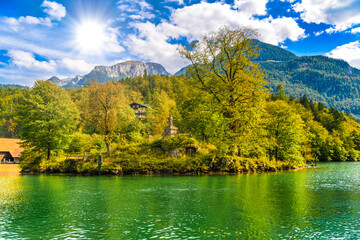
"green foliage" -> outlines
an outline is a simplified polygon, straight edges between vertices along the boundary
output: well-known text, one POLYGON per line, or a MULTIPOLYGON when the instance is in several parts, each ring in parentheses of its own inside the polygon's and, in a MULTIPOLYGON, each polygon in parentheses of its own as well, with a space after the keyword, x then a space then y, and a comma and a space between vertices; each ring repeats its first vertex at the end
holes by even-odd
POLYGON ((358 161, 360 157, 360 124, 349 115, 333 107, 328 108, 327 100, 335 100, 349 109, 357 104, 344 95, 357 94, 353 87, 360 72, 351 68, 344 62, 323 57, 298 57, 286 51, 253 40, 254 32, 250 30, 233 30, 223 27, 219 32, 209 33, 201 41, 181 50, 182 54, 193 62, 193 66, 187 68, 187 78, 171 76, 147 75, 110 82, 100 85, 96 83, 76 89, 63 90, 48 82, 37 82, 33 89, 14 89, 0 90, 0 135, 5 136, 17 136, 21 127, 20 137, 25 141, 27 149, 22 156, 23 168, 38 171, 97 174, 97 161, 99 152, 109 151, 111 142, 112 152, 104 155, 102 173, 131 174, 235 172, 273 171, 303 167, 307 162, 322 161, 358 161), (174 118, 174 124, 182 135, 176 137, 161 139, 170 113, 174 118), (133 102, 151 105, 142 121, 128 105, 133 102), (270 87, 276 90, 273 94, 267 94, 260 66, 269 74, 270 87), (86 152, 90 155, 85 162, 65 158, 75 152, 86 152), (195 156, 186 156, 183 151, 188 147, 194 147, 198 150, 195 156), (50 161, 46 160, 48 146, 56 153, 50 161), (254 44, 263 49, 259 59, 254 44), (75 121, 77 108, 81 114, 79 124, 75 121), (171 150, 180 148, 180 154, 170 154, 171 150), (326 89, 330 82, 332 87, 326 89))
POLYGON ((300 115, 296 113, 295 109, 284 101, 280 100, 275 101, 267 103, 267 106, 265 107, 267 115, 266 120, 267 139, 269 156, 270 160, 273 156, 276 160, 280 160, 282 161, 287 160, 297 162, 302 162, 303 158, 300 152, 301 142, 303 134, 303 122, 300 115))
POLYGON ((282 48, 269 44, 261 42, 257 40, 253 44, 259 49, 259 53, 260 53, 258 57, 253 60, 257 62, 264 61, 271 61, 275 62, 282 61, 286 61, 294 59, 298 56, 282 48))
POLYGON ((15 90, 28 89, 28 87, 20 85, 12 84, 0 84, 0 89, 5 90, 15 90))
POLYGON ((19 103, 17 106, 17 122, 21 127, 21 138, 25 146, 36 151, 45 152, 48 160, 49 159, 52 151, 60 151, 66 146, 69 136, 76 126, 77 122, 78 112, 74 104, 65 90, 48 81, 36 81, 34 88, 24 93, 24 95, 19 99, 19 103))
MULTIPOLYGON (((327 106, 336 108, 336 109, 354 114, 358 119, 360 115, 360 103, 358 99, 360 98, 360 70, 352 67, 343 60, 334 59, 323 56, 313 56, 309 57, 299 57, 292 59, 277 61, 271 61, 264 59, 259 59, 258 62, 264 72, 268 74, 269 87, 275 91, 277 86, 281 83, 288 96, 292 95, 297 98, 301 97, 305 94, 310 99, 317 102, 321 102, 327 106)), ((270 52, 269 48, 265 47, 266 51, 270 52)), ((265 58, 271 58, 270 56, 265 58)))
POLYGON ((79 132, 75 132, 70 138, 69 143, 66 149, 65 148, 65 152, 70 153, 80 153, 99 152, 106 149, 106 146, 101 136, 97 134, 93 134, 91 135, 79 132))
POLYGON ((151 144, 151 147, 154 149, 160 149, 164 151, 166 151, 177 148, 184 148, 190 146, 194 146, 198 144, 196 140, 196 139, 190 137, 184 136, 177 136, 175 137, 170 137, 162 139, 156 140, 151 144))
POLYGON ((87 113, 88 121, 92 124, 94 128, 98 130, 100 134, 104 136, 104 140, 107 147, 107 153, 110 153, 111 150, 110 145, 110 139, 118 124, 118 115, 121 105, 123 105, 125 101, 123 85, 109 81, 101 85, 94 80, 89 87, 89 105, 87 109, 87 113))
POLYGON ((0 137, 10 138, 17 137, 19 134, 19 127, 16 122, 17 117, 16 114, 16 106, 18 102, 18 100, 24 90, 19 90, 16 88, 10 88, 10 87, 5 90, 0 89, 0 137))
POLYGON ((265 83, 264 79, 264 75, 260 70, 259 66, 250 61, 258 56, 257 48, 253 45, 256 34, 252 29, 231 29, 228 27, 223 27, 216 32, 212 32, 206 35, 199 41, 195 41, 190 44, 179 49, 180 55, 190 61, 192 65, 186 70, 191 77, 189 80, 194 87, 200 90, 203 95, 209 95, 217 105, 217 110, 225 120, 224 123, 226 130, 226 134, 222 134, 224 142, 229 146, 229 151, 242 148, 241 142, 252 131, 251 127, 256 124, 257 116, 262 101, 265 93, 264 88, 265 83))

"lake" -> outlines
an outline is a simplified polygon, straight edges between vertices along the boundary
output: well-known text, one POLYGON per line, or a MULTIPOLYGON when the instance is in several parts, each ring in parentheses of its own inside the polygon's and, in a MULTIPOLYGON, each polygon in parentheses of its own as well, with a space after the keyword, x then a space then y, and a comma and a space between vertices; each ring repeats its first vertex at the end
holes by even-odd
POLYGON ((256 174, 208 176, 60 176, 38 175, 20 175, 16 165, 0 165, 0 239, 29 239, 48 238, 59 239, 153 239, 237 239, 241 238, 270 239, 302 239, 306 238, 327 239, 360 239, 360 163, 323 163, 319 168, 285 172, 256 174))

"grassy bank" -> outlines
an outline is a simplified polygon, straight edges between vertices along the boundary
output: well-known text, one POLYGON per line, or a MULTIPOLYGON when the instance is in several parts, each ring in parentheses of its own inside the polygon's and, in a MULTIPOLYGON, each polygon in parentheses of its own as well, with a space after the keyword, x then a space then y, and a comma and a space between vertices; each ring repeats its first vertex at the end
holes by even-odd
MULTIPOLYGON (((290 162, 276 161, 267 161, 263 159, 246 159, 238 157, 224 157, 220 158, 216 156, 207 155, 203 156, 171 158, 170 157, 158 158, 142 155, 138 156, 123 158, 120 156, 104 156, 100 174, 122 175, 139 174, 193 174, 216 173, 230 173, 280 171, 305 167, 307 164, 295 164, 290 162)), ((83 161, 67 160, 63 157, 59 157, 54 160, 48 161, 42 161, 38 163, 21 163, 22 172, 41 173, 71 173, 89 175, 99 174, 98 169, 98 162, 94 159, 87 161, 83 161)))
POLYGON ((286 170, 299 168, 307 166, 304 162, 297 163, 293 161, 277 161, 266 158, 247 158, 236 156, 220 155, 212 145, 200 146, 194 139, 188 138, 172 138, 165 140, 158 140, 147 144, 129 145, 117 148, 112 154, 102 154, 102 163, 100 173, 98 170, 98 165, 99 153, 81 154, 76 154, 71 157, 66 153, 60 153, 47 161, 44 156, 37 153, 29 152, 24 152, 21 162, 21 168, 23 172, 44 173, 68 173, 89 175, 102 174, 127 175, 132 174, 190 174, 223 173, 260 172, 286 170), (190 147, 197 149, 196 154, 186 155, 186 149, 190 147), (177 157, 172 156, 172 149, 176 149, 177 157))

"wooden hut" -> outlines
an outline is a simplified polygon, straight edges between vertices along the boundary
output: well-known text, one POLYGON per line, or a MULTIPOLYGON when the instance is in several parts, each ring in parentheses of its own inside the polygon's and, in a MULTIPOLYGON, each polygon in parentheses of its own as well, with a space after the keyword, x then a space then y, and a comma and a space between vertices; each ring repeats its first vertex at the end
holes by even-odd
POLYGON ((19 139, 0 138, 0 163, 19 163, 19 160, 21 152, 24 150, 20 145, 21 140, 19 139))
POLYGON ((130 107, 134 109, 135 113, 135 115, 137 115, 141 121, 142 120, 146 117, 145 116, 147 111, 147 109, 151 109, 151 107, 145 104, 135 103, 135 102, 131 104, 130 103, 130 107))

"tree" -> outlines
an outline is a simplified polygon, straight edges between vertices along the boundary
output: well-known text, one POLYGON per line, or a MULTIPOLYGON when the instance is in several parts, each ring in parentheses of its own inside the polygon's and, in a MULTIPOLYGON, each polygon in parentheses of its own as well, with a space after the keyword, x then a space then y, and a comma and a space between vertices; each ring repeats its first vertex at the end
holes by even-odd
POLYGON ((267 118, 266 129, 268 133, 268 148, 269 158, 273 157, 277 160, 290 160, 298 162, 302 161, 304 159, 301 155, 300 148, 304 130, 303 129, 304 124, 302 119, 300 115, 296 113, 296 110, 286 102, 281 100, 276 101, 267 103, 266 108, 267 118))
POLYGON ((283 88, 284 87, 280 84, 279 84, 276 89, 276 91, 275 96, 274 94, 272 98, 275 100, 285 100, 287 99, 285 91, 283 88))
POLYGON ((110 143, 110 138, 115 129, 118 124, 118 120, 117 115, 121 106, 125 104, 124 87, 119 83, 112 82, 110 81, 103 84, 100 84, 94 80, 91 84, 89 88, 89 100, 88 117, 93 126, 98 130, 100 134, 104 136, 104 140, 107 148, 107 153, 109 154, 111 150, 110 143))
POLYGON ((188 45, 180 48, 179 52, 181 56, 189 60, 191 65, 186 72, 192 77, 192 83, 206 94, 209 94, 217 103, 221 107, 219 108, 227 123, 227 135, 231 145, 239 147, 241 145, 238 138, 247 134, 251 134, 250 126, 255 126, 254 122, 258 116, 258 109, 265 93, 264 84, 265 86, 264 76, 258 65, 250 61, 258 56, 258 51, 255 45, 254 39, 256 35, 255 31, 247 28, 241 29, 231 29, 225 26, 216 32, 212 32, 206 35, 199 41, 194 41, 188 45))
POLYGON ((14 89, 10 88, 6 90, 0 89, 0 137, 3 137, 10 138, 18 136, 19 131, 19 127, 16 123, 16 107, 18 100, 19 96, 21 96, 21 93, 27 90, 14 89))
POLYGON ((34 86, 34 88, 24 93, 24 94, 19 100, 17 107, 18 123, 20 127, 21 137, 24 145, 37 151, 45 152, 48 160, 50 159, 52 151, 62 150, 64 148, 71 133, 76 127, 78 116, 78 111, 75 105, 71 100, 69 96, 64 89, 57 86, 49 81, 37 81, 34 86))

